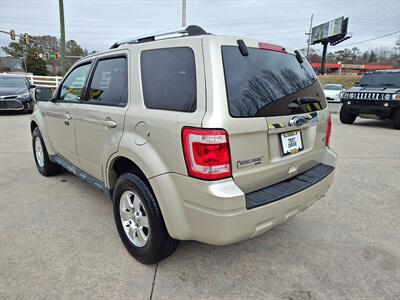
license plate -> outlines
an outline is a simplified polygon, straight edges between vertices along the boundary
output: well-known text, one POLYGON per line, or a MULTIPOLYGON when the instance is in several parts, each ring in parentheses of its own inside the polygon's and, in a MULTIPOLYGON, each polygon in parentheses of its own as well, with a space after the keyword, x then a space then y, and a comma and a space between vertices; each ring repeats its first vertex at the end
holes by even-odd
POLYGON ((298 131, 293 131, 281 133, 280 135, 281 139, 282 151, 283 155, 287 155, 296 153, 304 149, 303 146, 301 131, 297 130, 298 131))

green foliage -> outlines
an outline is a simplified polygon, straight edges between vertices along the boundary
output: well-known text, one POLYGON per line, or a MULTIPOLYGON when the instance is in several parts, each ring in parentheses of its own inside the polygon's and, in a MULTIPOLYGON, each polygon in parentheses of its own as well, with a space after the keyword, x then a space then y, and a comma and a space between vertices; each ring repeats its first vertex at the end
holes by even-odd
POLYGON ((29 52, 26 57, 26 60, 27 70, 24 71, 32 73, 35 75, 44 75, 42 76, 48 75, 48 71, 46 66, 46 62, 44 60, 40 59, 36 59, 34 58, 34 54, 33 52, 29 52))

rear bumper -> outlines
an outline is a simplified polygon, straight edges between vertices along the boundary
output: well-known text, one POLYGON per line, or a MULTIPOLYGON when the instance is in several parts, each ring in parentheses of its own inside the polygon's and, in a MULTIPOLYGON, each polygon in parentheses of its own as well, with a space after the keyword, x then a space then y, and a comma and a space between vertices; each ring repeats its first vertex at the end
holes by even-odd
MULTIPOLYGON (((332 168, 331 172, 315 183, 295 193, 275 201, 250 209, 246 208, 246 194, 230 179, 213 182, 197 180, 186 176, 170 173, 154 177, 150 181, 159 203, 168 230, 171 236, 180 240, 195 240, 214 245, 224 245, 234 243, 245 239, 254 237, 283 222, 289 218, 304 210, 323 197, 333 181, 334 169, 332 168)), ((336 154, 328 149, 323 163, 333 167, 336 161, 336 154)))

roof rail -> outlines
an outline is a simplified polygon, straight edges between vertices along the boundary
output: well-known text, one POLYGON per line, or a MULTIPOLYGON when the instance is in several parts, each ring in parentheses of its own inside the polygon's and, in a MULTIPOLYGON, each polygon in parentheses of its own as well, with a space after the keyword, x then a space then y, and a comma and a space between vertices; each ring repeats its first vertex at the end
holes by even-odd
POLYGON ((122 45, 127 44, 134 44, 148 42, 157 40, 162 39, 177 37, 192 36, 208 34, 206 31, 199 26, 195 25, 189 25, 188 27, 179 29, 177 30, 161 32, 133 37, 125 40, 119 41, 113 44, 109 49, 115 49, 122 45))

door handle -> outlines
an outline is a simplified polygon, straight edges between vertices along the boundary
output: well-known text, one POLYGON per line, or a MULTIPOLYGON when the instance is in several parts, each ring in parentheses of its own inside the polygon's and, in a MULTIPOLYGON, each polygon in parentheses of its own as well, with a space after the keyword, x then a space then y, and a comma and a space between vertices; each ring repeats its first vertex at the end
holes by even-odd
POLYGON ((72 115, 71 114, 67 112, 65 116, 65 119, 68 121, 72 119, 72 115))
POLYGON ((104 120, 102 121, 102 125, 103 125, 108 128, 114 128, 118 125, 117 124, 114 120, 109 119, 104 120))

